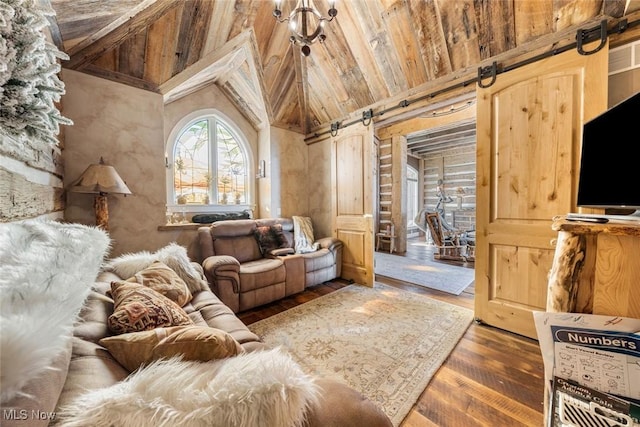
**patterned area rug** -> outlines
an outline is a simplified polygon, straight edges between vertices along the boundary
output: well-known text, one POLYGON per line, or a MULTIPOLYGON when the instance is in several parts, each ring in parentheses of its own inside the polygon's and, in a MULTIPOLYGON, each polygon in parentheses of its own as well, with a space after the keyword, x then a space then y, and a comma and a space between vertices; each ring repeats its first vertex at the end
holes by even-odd
POLYGON ((417 260, 409 257, 381 252, 375 252, 375 273, 433 289, 453 294, 458 295, 473 282, 475 275, 474 269, 425 259, 417 260))
POLYGON ((382 408, 397 427, 409 412, 432 377, 451 352, 468 327, 473 317, 471 310, 377 283, 373 288, 357 285, 351 285, 248 326, 270 346, 281 346, 287 349, 306 372, 342 381, 359 391, 382 408))

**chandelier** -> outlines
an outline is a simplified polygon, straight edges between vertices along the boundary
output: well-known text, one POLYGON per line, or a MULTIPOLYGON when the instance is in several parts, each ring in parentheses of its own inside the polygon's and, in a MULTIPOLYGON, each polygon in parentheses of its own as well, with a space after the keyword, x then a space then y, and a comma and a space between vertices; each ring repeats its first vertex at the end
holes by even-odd
POLYGON ((276 0, 273 15, 277 21, 281 23, 288 22, 291 33, 290 41, 295 44, 301 46, 301 53, 305 56, 309 56, 311 51, 310 45, 318 40, 322 43, 326 38, 324 31, 324 26, 325 22, 331 22, 337 14, 337 10, 335 7, 335 1, 331 1, 327 17, 322 16, 320 12, 316 9, 311 0, 299 0, 295 8, 291 12, 288 17, 282 18, 282 11, 280 7, 281 0, 276 0))

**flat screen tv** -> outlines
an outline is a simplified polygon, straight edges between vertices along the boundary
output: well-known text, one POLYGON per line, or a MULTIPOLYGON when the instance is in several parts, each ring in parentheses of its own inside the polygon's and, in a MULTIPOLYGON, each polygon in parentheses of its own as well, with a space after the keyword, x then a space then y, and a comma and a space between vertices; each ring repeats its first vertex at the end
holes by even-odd
POLYGON ((602 114, 584 124, 582 142, 577 201, 578 207, 605 209, 605 213, 618 213, 618 211, 627 209, 629 213, 640 208, 640 158, 637 154, 640 141, 640 91, 611 108, 602 114))

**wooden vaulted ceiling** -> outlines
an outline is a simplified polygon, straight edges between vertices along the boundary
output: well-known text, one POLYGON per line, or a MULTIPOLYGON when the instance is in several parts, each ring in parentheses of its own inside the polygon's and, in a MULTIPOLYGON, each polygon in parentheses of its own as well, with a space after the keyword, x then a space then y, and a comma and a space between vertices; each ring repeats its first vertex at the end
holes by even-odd
MULTIPOLYGON (((298 47, 290 45, 288 26, 274 21, 272 0, 39 0, 40 4, 56 11, 50 19, 51 39, 71 58, 62 67, 91 74, 162 94, 167 103, 209 84, 217 84, 256 127, 276 126, 308 134, 333 122, 393 99, 418 93, 428 83, 474 67, 500 54, 526 48, 527 44, 550 34, 604 16, 620 18, 640 10, 639 0, 337 0, 337 19, 325 26, 326 42, 312 45, 310 57, 302 57, 298 47)), ((324 15, 329 7, 328 0, 312 0, 324 15)), ((283 0, 282 9, 286 15, 295 4, 295 0, 283 0)))

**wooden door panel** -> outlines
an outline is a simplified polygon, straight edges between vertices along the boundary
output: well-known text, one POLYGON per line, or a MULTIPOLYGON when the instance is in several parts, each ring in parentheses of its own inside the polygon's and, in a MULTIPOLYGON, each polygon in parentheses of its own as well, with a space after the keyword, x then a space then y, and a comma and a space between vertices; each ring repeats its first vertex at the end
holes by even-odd
POLYGON ((351 277, 360 275, 360 271, 365 269, 365 258, 366 232, 364 231, 346 230, 343 226, 339 228, 337 237, 343 242, 343 252, 342 265, 343 277, 351 277))
POLYGON ((494 97, 499 100, 494 109, 494 118, 500 125, 495 136, 491 162, 496 165, 492 181, 495 185, 494 198, 496 204, 494 220, 504 219, 513 220, 541 220, 548 222, 553 216, 566 211, 572 204, 571 178, 572 164, 572 134, 574 126, 579 126, 579 116, 574 114, 573 107, 579 100, 572 99, 573 95, 561 88, 575 86, 576 75, 557 75, 542 79, 534 78, 498 92, 494 97), (523 143, 514 144, 515 140, 523 143))
POLYGON ((587 56, 569 51, 499 75, 491 87, 477 89, 477 101, 476 272, 475 315, 482 322, 536 339, 532 310, 545 310, 548 278, 554 256, 556 234, 551 227, 553 217, 576 210, 575 202, 582 124, 606 109, 608 48, 587 56))
POLYGON ((334 236, 343 241, 342 277, 367 286, 374 286, 374 249, 373 230, 374 170, 375 154, 372 127, 355 125, 340 134, 332 140, 332 206, 334 225, 334 236))
POLYGON ((336 151, 335 155, 337 170, 336 192, 337 202, 337 216, 350 215, 362 215, 365 213, 364 200, 364 194, 358 189, 364 189, 364 161, 363 139, 360 135, 340 139, 336 144, 336 151))
POLYGON ((492 245, 492 275, 491 286, 492 300, 519 304, 525 302, 533 309, 539 309, 546 305, 546 290, 538 285, 547 281, 547 274, 538 267, 542 265, 549 265, 553 256, 553 251, 539 248, 508 245, 492 245), (517 286, 501 286, 502 283, 517 283, 517 286))

